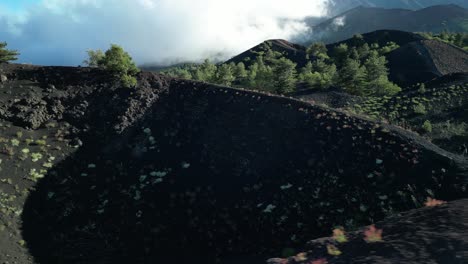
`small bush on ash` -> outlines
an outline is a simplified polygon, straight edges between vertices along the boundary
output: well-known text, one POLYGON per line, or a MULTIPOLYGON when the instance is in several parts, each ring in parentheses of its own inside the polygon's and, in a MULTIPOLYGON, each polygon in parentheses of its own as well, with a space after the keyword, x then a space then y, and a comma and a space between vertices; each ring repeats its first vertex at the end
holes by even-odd
POLYGON ((87 50, 89 58, 85 62, 88 66, 93 67, 97 66, 102 68, 111 72, 114 77, 121 82, 124 87, 132 87, 136 86, 137 82, 135 77, 139 70, 136 65, 133 61, 131 56, 120 46, 113 43, 110 48, 103 54, 100 50, 92 51, 94 50, 87 50))

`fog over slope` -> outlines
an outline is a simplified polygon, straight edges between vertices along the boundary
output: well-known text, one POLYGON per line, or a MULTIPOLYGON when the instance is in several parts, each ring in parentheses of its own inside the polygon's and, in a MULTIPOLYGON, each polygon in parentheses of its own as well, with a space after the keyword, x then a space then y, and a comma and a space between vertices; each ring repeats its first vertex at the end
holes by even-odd
POLYGON ((258 0, 254 1, 244 0, 233 1, 223 0, 118 0, 43 0, 35 4, 30 4, 19 10, 9 9, 5 3, 0 3, 0 40, 9 42, 9 48, 21 50, 20 62, 49 65, 79 65, 84 58, 86 49, 106 49, 110 43, 118 43, 130 52, 139 64, 151 62, 164 63, 191 60, 198 60, 208 57, 228 58, 266 39, 273 38, 288 38, 307 29, 303 19, 310 16, 321 16, 325 14, 326 0, 292 0, 287 4, 278 0, 258 0))

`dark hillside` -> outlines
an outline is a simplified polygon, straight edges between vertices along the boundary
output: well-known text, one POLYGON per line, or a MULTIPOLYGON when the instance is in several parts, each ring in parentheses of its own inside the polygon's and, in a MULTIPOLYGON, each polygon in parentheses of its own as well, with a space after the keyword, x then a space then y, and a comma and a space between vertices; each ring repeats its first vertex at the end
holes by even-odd
POLYGON ((412 1, 404 0, 394 0, 390 1, 384 0, 334 0, 327 3, 330 16, 336 15, 350 9, 360 6, 370 7, 387 8, 400 8, 412 10, 416 10, 436 5, 442 5, 455 4, 464 8, 468 8, 468 3, 463 0, 410 0, 412 1))
POLYGON ((300 99, 298 100, 303 100, 318 104, 319 105, 325 105, 332 108, 339 109, 346 109, 355 105, 360 104, 366 100, 365 98, 358 96, 351 95, 345 92, 341 89, 330 89, 325 91, 312 91, 308 90, 297 92, 290 95, 294 97, 300 99))
MULTIPOLYGON (((362 38, 366 43, 371 44, 376 43, 381 47, 386 45, 390 42, 393 42, 400 46, 406 45, 411 42, 418 41, 426 39, 418 34, 410 32, 395 30, 377 30, 369 33, 362 34, 362 38)), ((343 43, 349 46, 353 46, 353 38, 326 45, 329 50, 336 46, 343 43)))
POLYGON ((466 109, 468 109, 468 73, 458 73, 443 76, 425 84, 425 92, 418 91, 416 88, 390 100, 383 105, 383 109, 399 112, 397 119, 404 122, 415 130, 421 130, 421 127, 426 120, 430 121, 432 125, 432 131, 424 133, 436 144, 450 151, 457 153, 463 152, 462 146, 468 144, 468 113, 466 109))
POLYGON ((320 41, 330 43, 341 41, 350 38, 356 34, 362 34, 378 30, 398 30, 412 32, 431 32, 438 33, 443 31, 458 32, 464 32, 468 31, 468 10, 456 5, 437 5, 415 11, 404 9, 389 9, 360 6, 345 12, 319 24, 311 28, 313 33, 310 37, 311 41, 320 41))
POLYGON ((269 40, 262 43, 236 56, 225 62, 226 63, 234 62, 235 63, 243 62, 246 66, 250 65, 249 61, 253 59, 257 56, 257 52, 264 51, 264 45, 268 45, 271 49, 271 50, 279 52, 285 55, 285 57, 293 61, 298 64, 298 67, 303 67, 306 63, 306 48, 300 45, 289 42, 285 40, 279 39, 274 40, 269 40))
MULTIPOLYGON (((440 149, 411 132, 293 99, 196 82, 167 78, 151 73, 141 73, 136 91, 107 84, 107 75, 98 70, 10 65, 2 65, 2 72, 8 79, 1 87, 2 123, 14 122, 12 126, 4 127, 6 143, 12 141, 10 129, 36 128, 30 135, 52 128, 47 122, 68 123, 69 144, 76 147, 73 152, 65 155, 40 177, 36 154, 21 160, 24 146, 48 157, 53 146, 59 143, 60 136, 50 138, 40 147, 24 145, 23 140, 12 145, 13 153, 3 156, 7 165, 0 176, 22 183, 25 174, 38 181, 28 196, 21 215, 22 236, 17 232, 12 233, 12 239, 25 239, 18 245, 26 245, 37 263, 153 263, 157 262, 194 263, 227 263, 229 259, 241 256, 266 258, 286 247, 299 247, 312 237, 326 235, 334 225, 344 225, 350 229, 382 219, 395 213, 420 207, 428 196, 451 200, 467 197, 466 186, 468 163, 462 158, 440 149)), ((0 256, 11 255, 16 248, 5 242, 0 247, 0 256)), ((18 222, 18 215, 12 213, 10 217, 18 222)), ((236 263, 247 263, 245 259, 236 263)))
POLYGON ((423 40, 409 43, 395 50, 387 55, 388 62, 388 66, 390 70, 390 79, 401 86, 404 87, 418 83, 422 83, 447 74, 461 72, 468 72, 468 54, 467 52, 452 45, 436 40, 423 40))

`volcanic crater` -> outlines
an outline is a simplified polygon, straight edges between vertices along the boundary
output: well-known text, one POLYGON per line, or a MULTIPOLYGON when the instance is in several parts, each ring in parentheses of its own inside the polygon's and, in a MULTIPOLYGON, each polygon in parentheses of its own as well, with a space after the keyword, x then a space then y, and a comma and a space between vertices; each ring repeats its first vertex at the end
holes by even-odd
MULTIPOLYGON (((109 84, 111 79, 104 71, 88 68, 46 67, 6 64, 1 66, 2 72, 8 79, 2 86, 0 118, 14 127, 36 131, 50 130, 50 121, 63 125, 70 151, 40 178, 26 198, 22 214, 22 235, 30 253, 38 263, 227 263, 242 256, 240 263, 260 263, 287 248, 301 248, 310 238, 327 235, 334 226, 341 225, 350 230, 421 206, 429 195, 446 201, 467 197, 468 162, 461 157, 445 151, 412 133, 396 127, 293 99, 263 93, 165 77, 152 73, 141 73, 138 77, 138 87, 132 90, 109 84)), ((31 163, 25 170, 29 171, 37 165, 31 163)))

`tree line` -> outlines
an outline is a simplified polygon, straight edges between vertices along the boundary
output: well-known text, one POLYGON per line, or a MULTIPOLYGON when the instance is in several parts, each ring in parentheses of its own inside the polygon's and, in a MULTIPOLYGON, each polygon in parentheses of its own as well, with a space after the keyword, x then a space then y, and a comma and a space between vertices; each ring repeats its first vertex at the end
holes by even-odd
POLYGON ((325 90, 331 87, 342 87, 347 93, 364 96, 372 96, 393 95, 402 89, 389 81, 388 76, 387 60, 384 55, 398 47, 393 41, 382 47, 377 44, 368 45, 361 36, 357 34, 349 44, 342 43, 328 50, 324 43, 315 43, 307 48, 305 58, 307 62, 304 67, 298 68, 296 63, 287 58, 284 54, 273 50, 268 44, 264 44, 259 51, 254 52, 255 56, 251 58, 246 58, 244 62, 215 64, 206 59, 201 65, 188 64, 163 70, 162 73, 175 77, 208 82, 228 86, 243 87, 281 94, 294 93, 300 86, 306 89, 325 90), (249 67, 245 66, 248 61, 249 67))
MULTIPOLYGON (((171 76, 208 82, 227 86, 242 87, 280 94, 293 93, 299 89, 324 90, 334 87, 339 87, 351 94, 363 96, 379 96, 392 95, 402 91, 400 87, 389 81, 387 63, 385 55, 399 46, 391 41, 384 46, 380 46, 376 43, 368 44, 361 35, 356 35, 345 43, 338 44, 328 49, 324 43, 314 43, 306 49, 305 58, 306 62, 304 67, 298 67, 297 63, 289 59, 283 54, 273 50, 268 42, 263 44, 259 51, 253 52, 255 56, 246 58, 244 62, 216 64, 207 59, 202 64, 188 64, 163 70, 162 73, 171 76)), ((139 70, 128 53, 121 47, 113 43, 107 51, 97 50, 88 50, 88 59, 83 62, 86 66, 97 67, 109 70, 125 87, 134 87, 137 81, 135 77, 139 70)), ((427 33, 419 33, 429 39, 437 39, 459 46, 468 50, 468 33, 453 33, 443 32, 439 34, 427 33)), ((16 61, 19 51, 7 49, 4 41, 0 46, 0 62, 16 61)))
POLYGON ((459 47, 465 50, 466 51, 468 51, 468 33, 454 33, 443 31, 445 32, 437 33, 432 33, 428 32, 418 33, 425 38, 429 39, 433 39, 445 42, 459 47))

